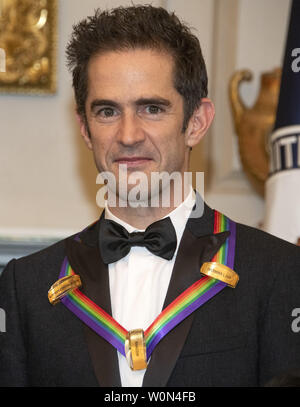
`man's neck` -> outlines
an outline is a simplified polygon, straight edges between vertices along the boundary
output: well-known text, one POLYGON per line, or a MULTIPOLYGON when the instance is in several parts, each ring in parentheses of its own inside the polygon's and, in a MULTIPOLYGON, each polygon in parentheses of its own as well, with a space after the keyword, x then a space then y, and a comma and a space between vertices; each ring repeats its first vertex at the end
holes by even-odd
POLYGON ((190 190, 182 192, 181 200, 177 199, 175 203, 174 200, 170 199, 170 203, 167 207, 161 204, 161 199, 160 202, 160 206, 156 207, 149 205, 145 207, 140 206, 134 207, 128 203, 127 206, 108 206, 109 211, 115 216, 120 219, 129 224, 135 228, 143 230, 147 228, 151 224, 165 217, 170 213, 177 207, 186 199, 190 192, 190 190))
POLYGON ((168 215, 175 208, 171 207, 165 208, 149 208, 141 207, 136 208, 126 207, 128 208, 120 207, 109 207, 109 209, 113 215, 117 217, 125 222, 138 229, 144 230, 151 224, 156 221, 168 215))

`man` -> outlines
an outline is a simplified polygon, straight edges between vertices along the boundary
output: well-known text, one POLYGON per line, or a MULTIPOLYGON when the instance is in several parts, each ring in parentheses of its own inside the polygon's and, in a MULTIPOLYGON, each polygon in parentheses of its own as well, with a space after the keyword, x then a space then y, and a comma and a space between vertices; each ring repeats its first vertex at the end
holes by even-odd
POLYGON ((213 103, 207 98, 207 77, 199 42, 174 15, 161 8, 138 6, 97 13, 76 26, 67 49, 69 66, 72 70, 79 125, 84 141, 92 151, 99 172, 111 173, 117 184, 107 187, 117 204, 109 200, 100 220, 80 233, 28 257, 10 262, 1 276, 0 307, 6 311, 8 329, 1 334, 0 363, 0 381, 2 385, 33 386, 258 386, 287 370, 300 368, 300 338, 295 329, 295 309, 300 308, 300 253, 299 248, 257 230, 236 224, 236 233, 226 231, 214 233, 215 212, 205 205, 203 215, 194 216, 202 198, 175 181, 169 189, 171 200, 167 207, 162 202, 168 188, 157 182, 150 188, 153 173, 178 173, 183 177, 188 168, 190 149, 200 141, 209 127, 214 115, 213 103), (233 269, 240 277, 235 289, 227 286, 184 318, 167 333, 160 331, 161 336, 150 357, 145 360, 143 335, 152 323, 198 281, 219 281, 205 277, 201 280, 200 269, 203 264, 212 261, 232 237, 236 237, 233 269), (55 306, 48 302, 48 289, 60 278, 75 278, 79 275, 82 285, 79 291, 71 291, 56 298, 56 285, 50 291, 52 300, 60 300, 55 306), (137 174, 144 174, 144 182, 137 197, 128 198, 134 187, 128 179, 137 174), (116 331, 127 336, 126 351, 117 347, 116 331), (175 190, 181 192, 179 205, 174 198, 175 190), (150 206, 154 194, 160 204, 150 206), (110 330, 102 329, 102 320, 106 320, 110 330), (134 343, 132 330, 139 330, 134 343), (146 246, 151 233, 153 245, 146 246))

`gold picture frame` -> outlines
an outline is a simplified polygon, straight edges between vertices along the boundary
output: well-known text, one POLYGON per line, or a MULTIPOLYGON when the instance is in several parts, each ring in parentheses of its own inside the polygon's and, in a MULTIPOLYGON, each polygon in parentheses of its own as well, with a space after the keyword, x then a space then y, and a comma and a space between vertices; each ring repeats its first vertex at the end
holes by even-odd
POLYGON ((57 0, 0 0, 0 93, 43 94, 52 94, 56 92, 56 68, 57 28, 57 0))

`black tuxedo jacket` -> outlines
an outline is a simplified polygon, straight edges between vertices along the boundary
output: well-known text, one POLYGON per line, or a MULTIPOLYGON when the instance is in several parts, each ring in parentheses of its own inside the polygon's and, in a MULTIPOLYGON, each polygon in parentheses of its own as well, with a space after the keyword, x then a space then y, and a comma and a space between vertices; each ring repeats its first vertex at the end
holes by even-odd
MULTIPOLYGON (((234 270, 240 275, 240 281, 235 289, 227 287, 174 328, 155 348, 144 377, 143 387, 164 386, 259 386, 285 371, 300 368, 300 332, 294 329, 295 309, 300 307, 300 248, 255 229, 238 224, 234 270)), ((71 237, 37 253, 9 263, 0 278, 0 307, 6 311, 6 333, 0 333, 0 386, 121 386, 116 350, 84 324, 62 304, 50 305, 47 295, 49 288, 58 278, 61 264, 66 253, 75 272, 81 276, 83 293, 111 315, 108 268, 102 261, 98 247, 99 222, 81 233, 81 243, 71 237)), ((207 205, 201 218, 189 219, 180 244, 165 302, 164 308, 187 288, 201 277, 199 271, 203 262, 209 261, 225 241, 229 232, 213 235, 213 211, 207 205)))

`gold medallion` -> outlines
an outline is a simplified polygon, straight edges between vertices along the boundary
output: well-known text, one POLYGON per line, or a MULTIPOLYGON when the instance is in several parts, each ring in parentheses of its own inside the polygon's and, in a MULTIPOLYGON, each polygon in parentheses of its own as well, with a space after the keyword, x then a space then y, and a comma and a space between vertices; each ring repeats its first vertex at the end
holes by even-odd
POLYGON ((125 350, 126 358, 131 369, 132 370, 142 370, 147 368, 146 347, 144 336, 144 332, 141 328, 136 330, 132 330, 128 332, 125 342, 125 350))
POLYGON ((202 265, 202 266, 200 270, 200 273, 221 281, 225 283, 229 286, 233 288, 235 288, 239 280, 239 277, 237 273, 228 267, 222 264, 215 262, 207 262, 202 265))
POLYGON ((79 275, 70 275, 72 276, 67 276, 60 279, 52 285, 48 292, 48 296, 49 302, 53 305, 57 304, 60 300, 63 297, 69 292, 77 288, 81 287, 82 283, 79 275))

